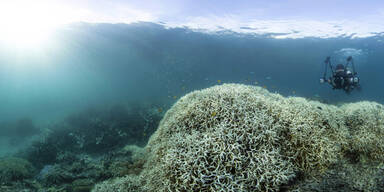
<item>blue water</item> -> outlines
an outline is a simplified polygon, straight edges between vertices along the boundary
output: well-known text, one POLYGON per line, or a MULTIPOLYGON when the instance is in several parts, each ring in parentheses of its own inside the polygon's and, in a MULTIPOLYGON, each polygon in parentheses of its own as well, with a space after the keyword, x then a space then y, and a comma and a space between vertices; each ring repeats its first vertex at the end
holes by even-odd
POLYGON ((379 35, 366 38, 353 38, 348 37, 323 39, 319 38, 277 39, 270 37, 274 34, 261 35, 241 34, 228 32, 212 34, 191 31, 186 28, 167 29, 162 25, 151 23, 119 24, 84 24, 77 24, 57 32, 55 39, 59 48, 50 49, 42 53, 19 53, 2 47, 0 51, 0 122, 11 121, 26 117, 43 124, 53 122, 73 112, 92 105, 107 105, 122 102, 144 102, 160 104, 168 107, 180 97, 191 91, 222 83, 239 83, 265 86, 268 90, 287 96, 298 96, 321 100, 328 103, 352 102, 366 100, 384 103, 384 73, 383 37, 379 35), (324 69, 323 62, 326 56, 331 56, 334 64, 344 61, 349 54, 354 57, 356 69, 361 79, 362 92, 354 91, 349 95, 341 91, 334 90, 328 85, 318 83, 324 69))

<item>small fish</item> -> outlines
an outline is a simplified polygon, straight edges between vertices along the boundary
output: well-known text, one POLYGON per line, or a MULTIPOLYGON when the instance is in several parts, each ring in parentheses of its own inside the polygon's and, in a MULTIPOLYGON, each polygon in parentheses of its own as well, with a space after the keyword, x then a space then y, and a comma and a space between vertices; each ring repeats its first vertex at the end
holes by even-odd
POLYGON ((259 82, 255 81, 255 85, 258 85, 258 83, 259 82))
POLYGON ((177 99, 177 96, 173 96, 173 99, 177 99))
POLYGON ((211 115, 213 117, 215 117, 217 113, 218 112, 212 112, 211 115))
POLYGON ((270 80, 273 79, 269 76, 265 77, 266 80, 270 80))
POLYGON ((163 110, 161 107, 157 109, 157 110, 160 114, 163 110))
POLYGON ((264 85, 263 88, 267 89, 266 88, 268 87, 264 85))
POLYGON ((184 86, 182 86, 181 89, 183 91, 187 88, 184 86))
POLYGON ((218 83, 221 83, 221 80, 217 80, 218 83))
POLYGON ((256 72, 251 71, 250 74, 254 74, 256 72))
POLYGON ((296 94, 296 92, 294 91, 292 91, 292 94, 296 94))

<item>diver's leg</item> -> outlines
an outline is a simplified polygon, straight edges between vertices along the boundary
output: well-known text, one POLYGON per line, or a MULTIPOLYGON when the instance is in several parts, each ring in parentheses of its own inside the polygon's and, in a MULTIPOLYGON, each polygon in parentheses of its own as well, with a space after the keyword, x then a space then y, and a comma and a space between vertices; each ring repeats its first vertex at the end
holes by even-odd
POLYGON ((350 94, 351 90, 351 88, 348 84, 348 86, 344 87, 344 91, 345 90, 347 94, 350 94))

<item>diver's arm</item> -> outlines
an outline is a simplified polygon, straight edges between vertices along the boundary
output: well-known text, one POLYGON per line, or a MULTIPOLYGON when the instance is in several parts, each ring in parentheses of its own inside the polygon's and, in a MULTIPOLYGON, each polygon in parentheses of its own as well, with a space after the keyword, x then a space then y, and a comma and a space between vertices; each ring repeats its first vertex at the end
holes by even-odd
POLYGON ((330 83, 330 80, 331 78, 326 79, 328 78, 326 78, 328 65, 330 68, 333 75, 333 70, 330 60, 330 56, 328 56, 324 62, 325 69, 324 70, 323 78, 320 78, 320 83, 324 83, 325 81, 329 83, 330 83))
POLYGON ((354 61, 352 57, 353 56, 349 56, 347 59, 346 69, 350 63, 352 66, 353 73, 351 74, 355 75, 357 74, 356 70, 355 72, 354 61))

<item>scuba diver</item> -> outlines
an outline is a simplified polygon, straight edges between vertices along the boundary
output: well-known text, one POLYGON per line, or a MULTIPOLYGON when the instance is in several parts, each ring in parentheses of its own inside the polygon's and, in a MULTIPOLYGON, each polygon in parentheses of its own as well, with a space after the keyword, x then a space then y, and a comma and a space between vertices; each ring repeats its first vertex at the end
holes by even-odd
POLYGON ((349 94, 354 88, 360 89, 361 88, 359 82, 360 80, 358 76, 357 78, 357 73, 354 66, 353 58, 350 55, 347 59, 347 63, 345 65, 341 64, 336 65, 335 70, 334 69, 331 63, 329 55, 325 61, 325 69, 324 73, 323 78, 320 79, 320 83, 328 82, 332 87, 334 89, 341 89, 345 91, 345 92, 349 94), (332 77, 326 78, 327 72, 327 68, 329 67, 332 73, 332 77), (348 67, 350 64, 352 67, 352 72, 348 67))

